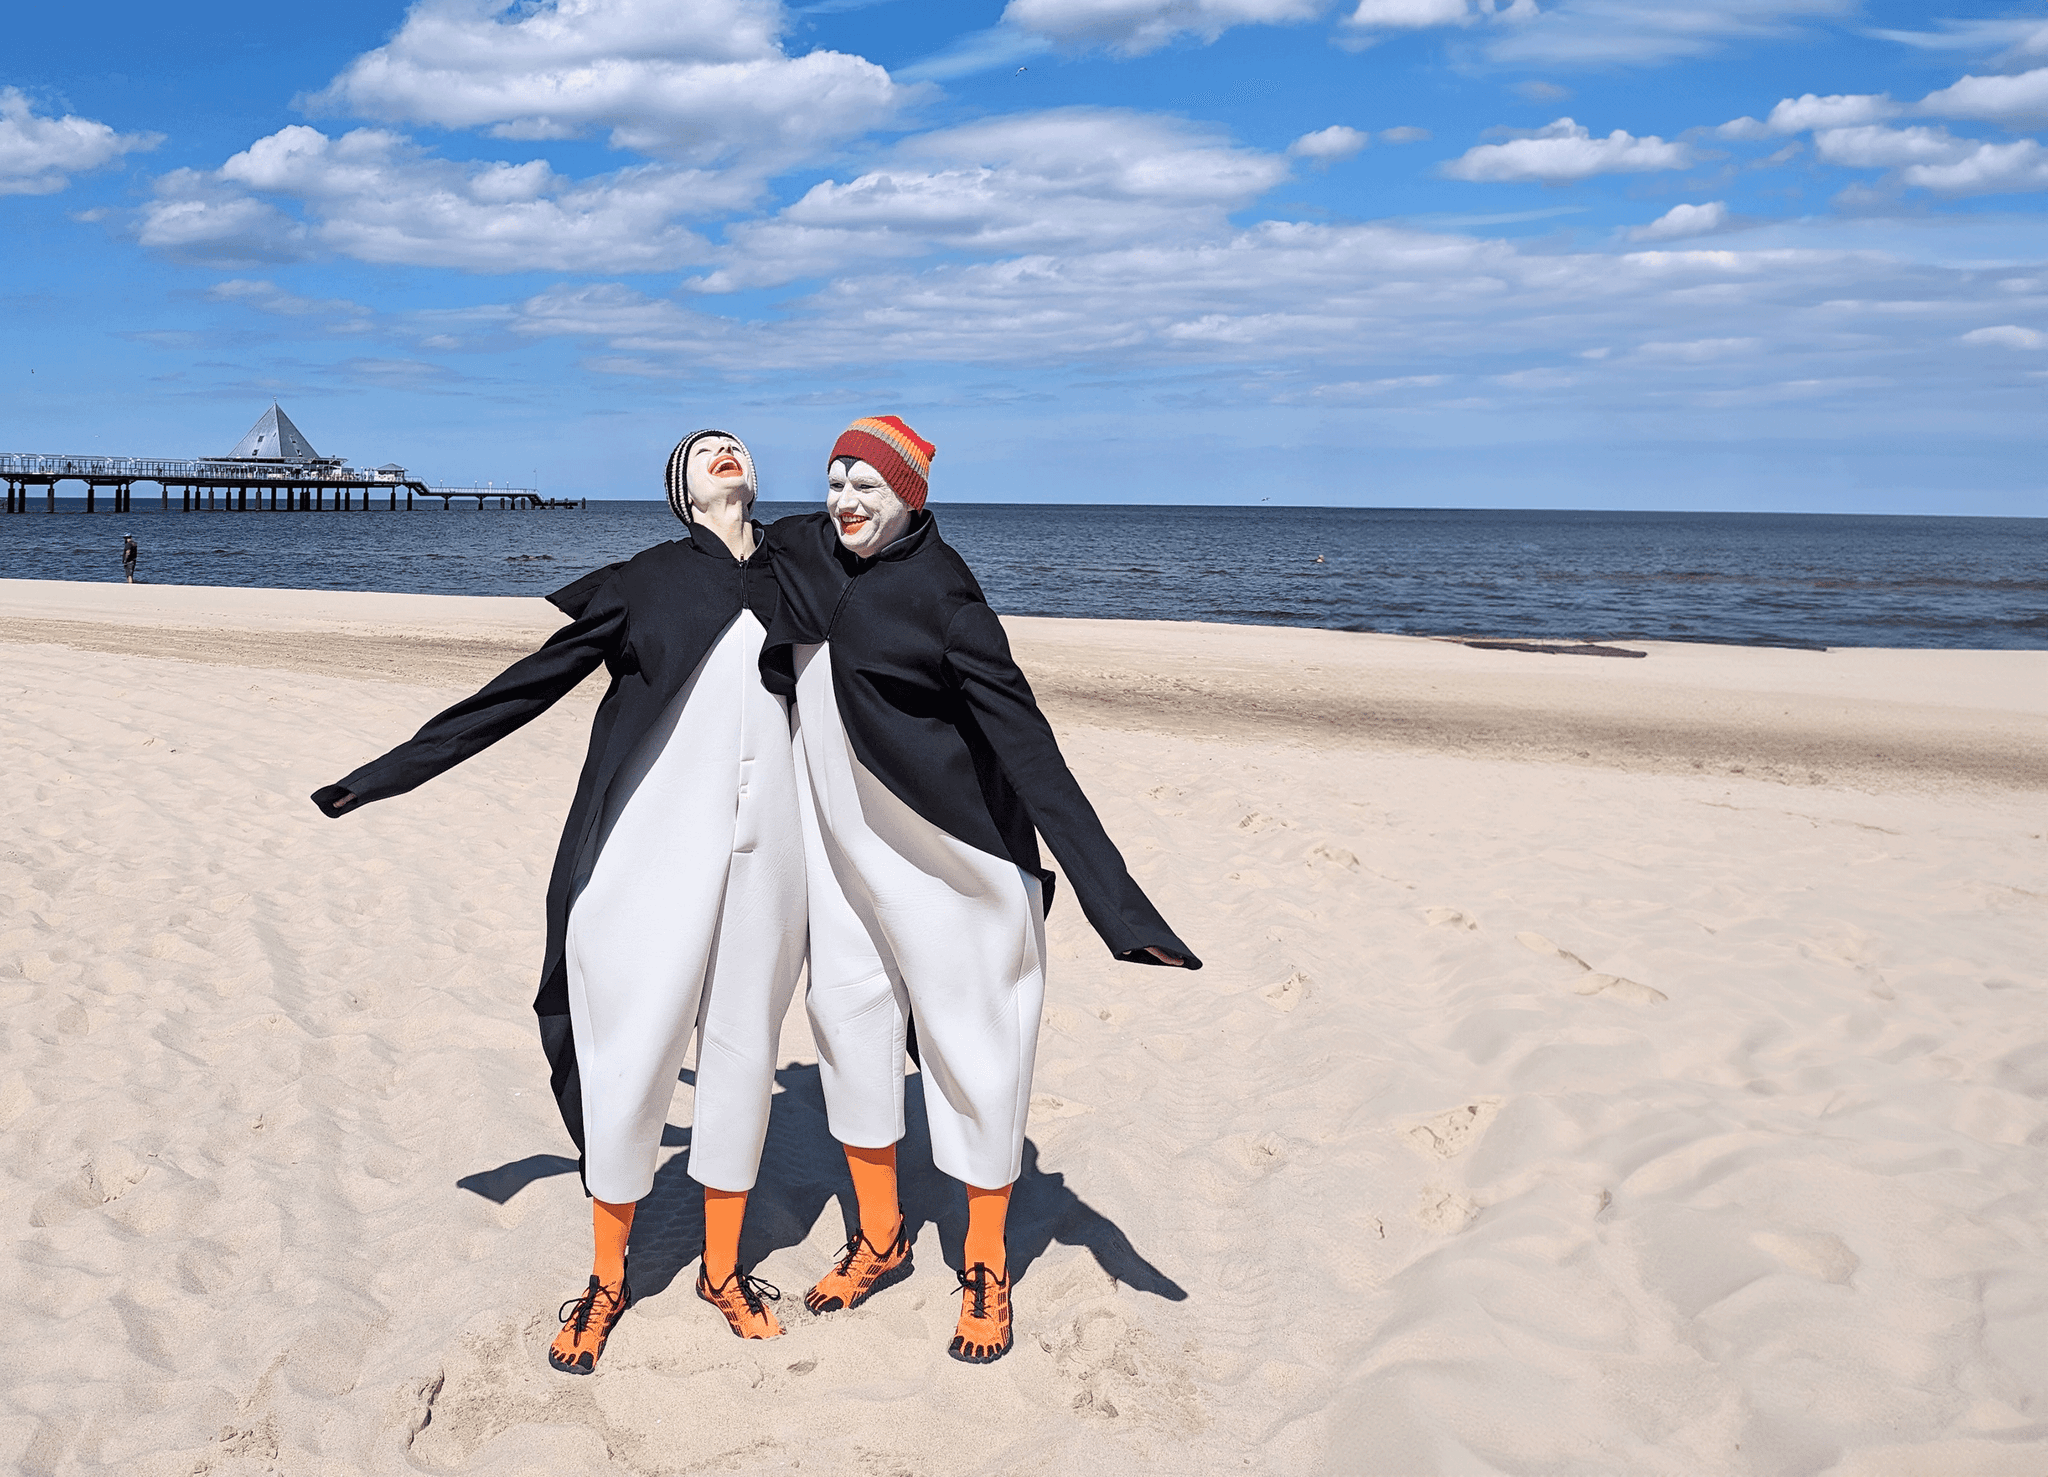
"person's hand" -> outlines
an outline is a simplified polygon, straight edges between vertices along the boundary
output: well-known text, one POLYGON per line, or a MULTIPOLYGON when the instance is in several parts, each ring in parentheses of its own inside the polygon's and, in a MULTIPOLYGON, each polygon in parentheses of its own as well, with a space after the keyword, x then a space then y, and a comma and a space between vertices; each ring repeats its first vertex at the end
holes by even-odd
POLYGON ((351 792, 345 792, 332 802, 332 809, 338 812, 346 809, 355 802, 356 796, 351 792))
POLYGON ((1163 964, 1176 967, 1185 967, 1185 959, 1153 946, 1147 946, 1146 951, 1163 964))

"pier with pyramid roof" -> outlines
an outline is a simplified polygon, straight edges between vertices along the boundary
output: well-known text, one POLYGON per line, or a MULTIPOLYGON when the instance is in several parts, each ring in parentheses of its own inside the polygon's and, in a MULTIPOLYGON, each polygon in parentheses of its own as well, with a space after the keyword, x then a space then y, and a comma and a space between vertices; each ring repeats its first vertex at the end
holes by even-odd
POLYGON ((56 512, 57 485, 67 481, 85 484, 87 513, 96 512, 103 500, 111 512, 131 511, 136 484, 156 484, 162 509, 168 511, 175 490, 181 511, 368 511, 380 503, 389 511, 415 508, 417 499, 437 499, 442 510, 473 498, 479 512, 494 501, 500 509, 580 507, 583 500, 544 498, 533 488, 509 486, 433 486, 394 464, 358 471, 341 458, 323 457, 275 401, 227 455, 213 458, 144 458, 78 454, 0 453, 0 480, 6 484, 6 513, 26 513, 33 491, 40 488, 46 511, 56 512))

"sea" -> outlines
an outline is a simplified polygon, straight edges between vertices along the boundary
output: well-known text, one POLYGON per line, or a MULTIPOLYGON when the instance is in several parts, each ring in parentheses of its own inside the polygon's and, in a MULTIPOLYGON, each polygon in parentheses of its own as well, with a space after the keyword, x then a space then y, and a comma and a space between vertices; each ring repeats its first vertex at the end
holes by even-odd
MULTIPOLYGON (((1434 636, 1553 641, 1659 640, 1817 648, 1837 646, 2048 649, 2048 519, 1718 513, 955 504, 934 507, 943 534, 966 558, 1001 614, 1270 624, 1434 636)), ((680 532, 665 501, 594 501, 570 509, 183 513, 140 497, 131 513, 85 515, 83 498, 60 499, 53 515, 37 497, 26 514, 0 515, 0 577, 119 581, 121 534, 137 536, 146 583, 535 596, 680 532)), ((817 506, 761 502, 755 512, 766 520, 817 506)))

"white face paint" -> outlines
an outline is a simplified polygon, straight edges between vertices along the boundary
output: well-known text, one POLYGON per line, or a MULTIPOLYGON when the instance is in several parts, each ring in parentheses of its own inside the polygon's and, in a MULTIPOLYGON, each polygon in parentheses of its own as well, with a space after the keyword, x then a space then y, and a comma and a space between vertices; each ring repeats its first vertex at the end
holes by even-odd
POLYGON ((693 510, 715 524, 731 518, 735 507, 739 518, 745 517, 756 497, 755 473, 745 448, 736 438, 725 436, 706 436, 691 444, 685 470, 685 488, 693 510))
POLYGON ((871 558, 902 536, 907 529, 912 511, 873 465, 847 456, 833 460, 828 471, 827 510, 836 524, 842 545, 862 558, 871 558))

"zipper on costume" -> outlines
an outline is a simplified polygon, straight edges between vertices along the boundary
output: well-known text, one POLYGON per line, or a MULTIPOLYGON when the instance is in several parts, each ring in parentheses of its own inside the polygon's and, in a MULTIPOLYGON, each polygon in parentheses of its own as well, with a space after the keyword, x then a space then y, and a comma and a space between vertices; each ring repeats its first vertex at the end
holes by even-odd
POLYGON ((853 593, 859 574, 863 572, 868 565, 861 565, 847 575, 847 582, 835 605, 826 629, 824 640, 829 642, 841 613, 853 593))

